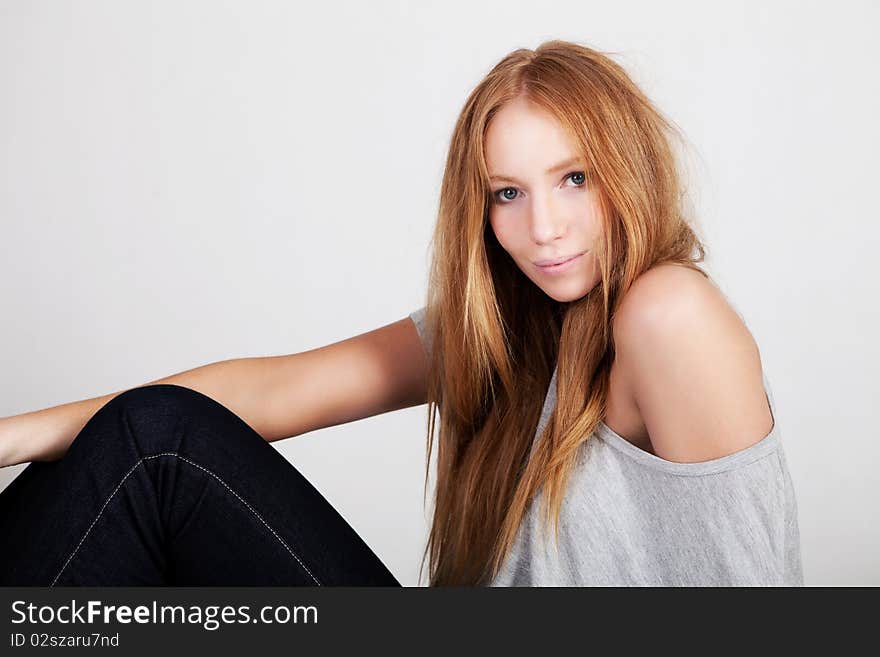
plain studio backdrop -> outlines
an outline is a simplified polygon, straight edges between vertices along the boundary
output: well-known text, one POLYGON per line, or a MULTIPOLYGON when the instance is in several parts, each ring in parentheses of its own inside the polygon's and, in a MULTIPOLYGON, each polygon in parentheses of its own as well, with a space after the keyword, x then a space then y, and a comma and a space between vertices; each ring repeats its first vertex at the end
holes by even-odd
MULTIPOLYGON (((110 393, 207 363, 237 357, 289 354, 316 348, 400 319, 424 303, 431 237, 446 151, 455 119, 472 87, 507 52, 557 37, 611 52, 690 141, 690 191, 708 251, 706 266, 741 313, 759 344, 796 490, 807 585, 880 584, 878 345, 878 170, 880 98, 876 2, 565 2, 370 2, 64 1, 0 1, 0 303, 0 417, 110 393)), ((431 517, 423 501, 426 405, 272 443, 334 504, 404 585, 414 586, 431 517)), ((25 465, 0 469, 0 487, 5 487, 25 465)))

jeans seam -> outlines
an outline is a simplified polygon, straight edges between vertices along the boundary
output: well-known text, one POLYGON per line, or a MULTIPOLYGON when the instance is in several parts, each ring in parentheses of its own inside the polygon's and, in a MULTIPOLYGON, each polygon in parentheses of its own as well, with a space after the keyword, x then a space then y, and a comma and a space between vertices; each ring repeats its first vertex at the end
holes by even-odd
POLYGON ((276 538, 299 564, 317 585, 322 586, 319 581, 275 530, 266 522, 260 514, 217 475, 204 467, 179 454, 171 452, 165 452, 141 458, 131 467, 104 503, 93 521, 51 583, 50 587, 54 586, 57 581, 73 558, 109 503, 133 471, 144 461, 162 456, 174 456, 200 469, 218 481, 253 513, 276 538))

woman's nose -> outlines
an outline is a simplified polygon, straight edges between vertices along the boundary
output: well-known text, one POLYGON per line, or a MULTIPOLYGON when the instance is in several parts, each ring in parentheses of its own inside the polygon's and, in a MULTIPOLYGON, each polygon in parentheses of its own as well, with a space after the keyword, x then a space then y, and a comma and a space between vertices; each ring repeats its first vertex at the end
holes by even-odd
POLYGON ((531 217, 530 230, 532 239, 537 243, 544 243, 551 242, 563 234, 565 229, 564 221, 550 199, 536 196, 533 201, 531 211, 531 217))

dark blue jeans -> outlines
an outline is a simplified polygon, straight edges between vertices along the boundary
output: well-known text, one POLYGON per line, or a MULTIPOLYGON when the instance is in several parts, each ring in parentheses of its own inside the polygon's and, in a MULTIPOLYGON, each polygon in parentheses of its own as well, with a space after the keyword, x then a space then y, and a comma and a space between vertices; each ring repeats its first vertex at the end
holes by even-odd
POLYGON ((0 494, 0 585, 50 586, 79 585, 285 585, 336 586, 401 585, 346 521, 292 464, 235 413, 211 398, 190 388, 169 384, 155 384, 122 392, 102 407, 84 426, 61 460, 31 463, 0 494))

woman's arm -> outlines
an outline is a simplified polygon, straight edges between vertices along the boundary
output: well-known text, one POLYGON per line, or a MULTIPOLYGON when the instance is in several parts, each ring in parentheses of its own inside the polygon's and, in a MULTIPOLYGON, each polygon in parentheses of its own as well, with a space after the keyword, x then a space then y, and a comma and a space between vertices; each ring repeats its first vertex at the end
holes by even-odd
MULTIPOLYGON (((386 412, 425 403, 427 358, 412 321, 408 317, 369 332, 313 350, 289 355, 235 359, 212 363, 138 386, 166 383, 179 385, 199 391, 229 408, 270 442, 386 412)), ((46 461, 60 459, 88 420, 120 391, 106 395, 0 419, 0 467, 32 461, 46 461)))
POLYGON ((715 284, 693 270, 677 265, 661 265, 640 276, 621 303, 614 320, 614 338, 621 369, 633 403, 638 409, 655 455, 669 461, 688 463, 717 459, 745 449, 767 436, 773 427, 773 419, 763 382, 760 352, 753 337, 741 318, 715 284))

